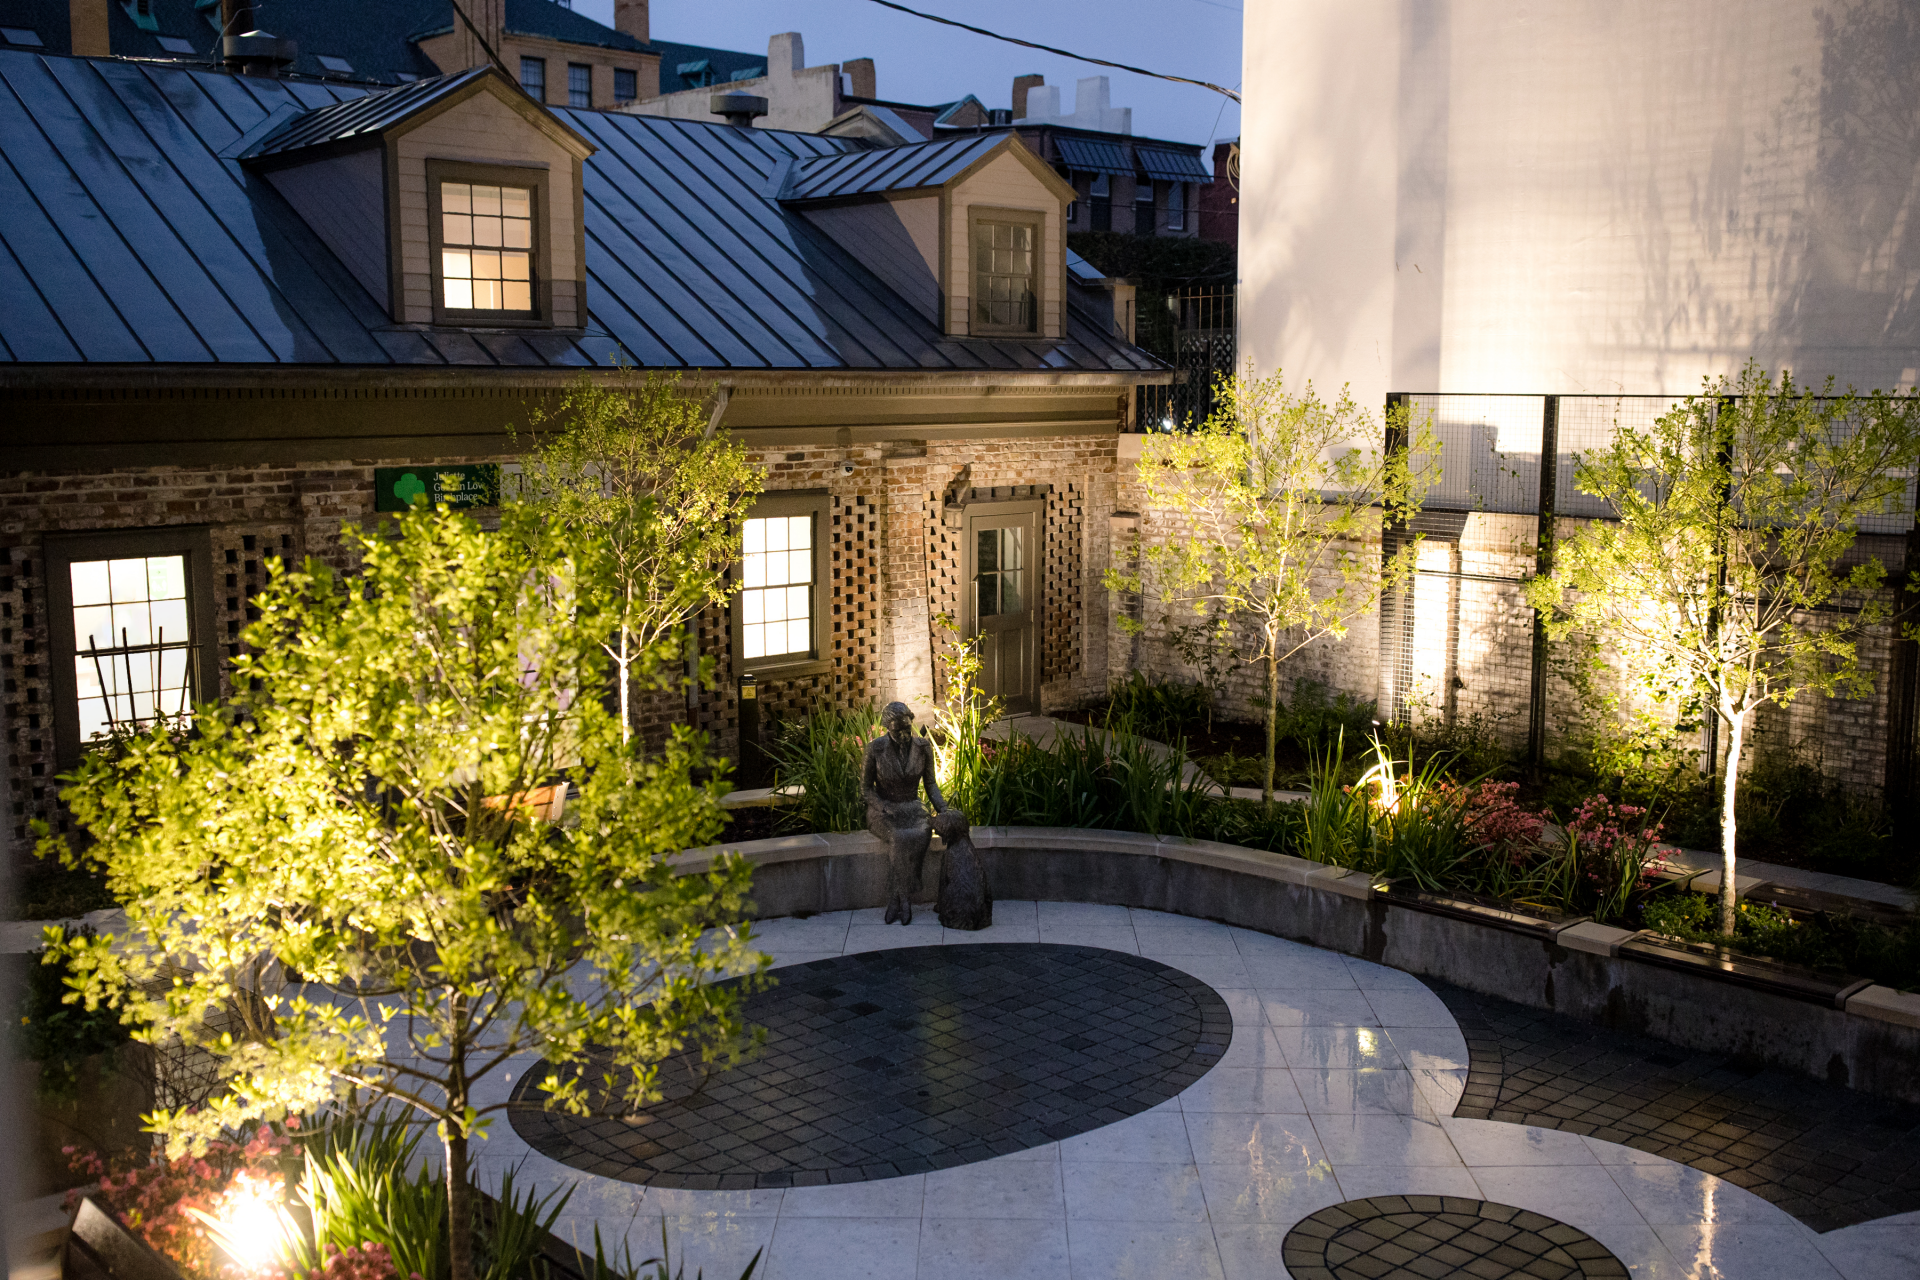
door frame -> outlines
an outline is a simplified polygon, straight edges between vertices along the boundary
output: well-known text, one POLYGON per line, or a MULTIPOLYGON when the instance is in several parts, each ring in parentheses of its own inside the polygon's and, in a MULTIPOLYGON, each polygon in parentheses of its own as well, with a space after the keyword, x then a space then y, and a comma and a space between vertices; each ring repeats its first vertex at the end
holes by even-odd
POLYGON ((1016 698, 1002 700, 1007 711, 1038 713, 1039 708, 1041 635, 1044 580, 1045 498, 971 502, 964 507, 962 551, 962 601, 961 618, 963 639, 979 634, 976 586, 978 521, 1000 522, 1012 517, 1027 516, 1032 537, 1028 541, 1024 571, 1028 618, 1026 663, 1029 691, 1016 698))

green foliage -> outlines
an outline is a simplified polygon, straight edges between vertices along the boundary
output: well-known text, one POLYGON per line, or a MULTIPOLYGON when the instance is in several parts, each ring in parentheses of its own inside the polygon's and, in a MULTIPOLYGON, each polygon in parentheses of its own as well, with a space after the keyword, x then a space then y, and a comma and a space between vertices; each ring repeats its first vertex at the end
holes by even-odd
MULTIPOLYGON (((1739 904, 1731 947, 1738 952, 1803 967, 1848 974, 1906 991, 1920 989, 1920 920, 1911 920, 1899 929, 1842 915, 1801 916, 1763 902, 1743 901, 1739 904)), ((1682 941, 1721 944, 1729 941, 1719 930, 1717 900, 1702 894, 1676 890, 1656 897, 1647 903, 1642 917, 1647 928, 1682 941)))
POLYGON ((839 832, 863 830, 866 824, 865 804, 861 790, 861 774, 865 744, 880 734, 878 709, 870 704, 846 711, 830 707, 811 711, 804 719, 781 724, 768 751, 775 764, 775 786, 797 786, 805 790, 798 803, 785 811, 786 823, 804 831, 839 832))
POLYGON ((1136 671, 1113 685, 1101 720, 1109 728, 1122 729, 1159 742, 1172 743, 1184 737, 1187 726, 1197 723, 1211 724, 1212 696, 1204 684, 1154 680, 1144 673, 1136 671))
MULTIPOLYGON (((1898 509, 1920 444, 1920 395, 1831 396, 1831 382, 1821 395, 1749 365, 1736 382, 1712 381, 1645 430, 1618 426, 1606 447, 1580 458, 1575 478, 1581 491, 1609 502, 1620 519, 1590 522, 1557 549, 1552 574, 1529 582, 1527 595, 1556 641, 1578 630, 1605 644, 1639 678, 1673 694, 1680 707, 1699 706, 1726 725, 1729 757, 1736 761, 1753 711, 1807 694, 1862 696, 1871 689, 1871 674, 1859 661, 1857 642, 1864 629, 1886 621, 1892 608, 1879 592, 1886 570, 1875 558, 1847 564, 1861 519, 1898 509)), ((1722 801, 1722 933, 1734 933, 1738 768, 1724 771, 1722 801)))
POLYGON ((1292 696, 1277 706, 1275 730, 1277 738, 1293 742, 1310 755, 1324 751, 1347 738, 1360 741, 1371 735, 1377 722, 1377 709, 1374 700, 1362 700, 1343 690, 1330 695, 1326 683, 1308 676, 1294 679, 1292 696))
POLYGON ((67 1000, 72 972, 65 960, 64 948, 72 941, 93 938, 93 928, 49 930, 59 941, 31 953, 17 1018, 17 1051, 21 1058, 41 1064, 39 1091, 50 1098, 71 1099, 77 1090, 81 1065, 93 1055, 113 1052, 131 1039, 131 1032, 113 1009, 98 1005, 91 1008, 67 1000))
POLYGON ((1200 777, 1183 777, 1184 755, 1128 732, 1085 728, 1061 730, 1050 745, 1042 747, 1025 738, 980 744, 982 765, 973 788, 973 806, 967 810, 975 824, 1086 827, 1164 834, 1189 834, 1212 801, 1200 777))
MULTIPOLYGON (((727 573, 739 554, 741 523, 762 490, 764 473, 749 462, 746 450, 729 436, 709 430, 710 417, 702 397, 685 394, 676 378, 657 373, 616 386, 583 375, 557 410, 532 414, 532 431, 560 429, 537 442, 525 461, 528 499, 556 526, 605 559, 607 576, 615 588, 608 652, 615 664, 624 733, 632 733, 631 685, 641 656, 710 606, 724 605, 734 590, 727 573)), ((669 669, 656 665, 650 670, 663 677, 669 669)))
MULTIPOLYGON (((234 669, 235 705, 197 710, 198 733, 181 742, 159 733, 81 764, 62 796, 93 843, 77 850, 39 826, 42 855, 100 868, 131 925, 126 939, 72 939, 63 945, 86 1005, 119 1008, 148 1043, 178 1041, 215 1059, 225 1089, 198 1110, 159 1111, 151 1120, 174 1148, 193 1147, 236 1125, 317 1109, 350 1088, 399 1103, 439 1126, 450 1163, 450 1222, 462 1223, 466 1144, 495 1109, 475 1106, 470 1085, 521 1054, 579 1063, 590 1044, 613 1054, 615 1105, 638 1106, 656 1096, 653 1063, 689 1043, 720 1056, 741 1043, 736 993, 711 979, 765 967, 740 928, 750 872, 738 858, 721 858, 707 874, 677 875, 666 859, 720 833, 719 782, 697 787, 689 773, 705 761, 699 739, 679 730, 656 759, 638 759, 600 698, 609 663, 603 644, 621 605, 599 559, 575 557, 563 532, 532 509, 509 505, 495 534, 461 513, 417 510, 395 521, 391 538, 350 534, 364 569, 345 583, 319 565, 274 577, 234 669), (525 796, 572 775, 581 790, 562 827, 530 818, 525 796), (309 986, 275 991, 276 965, 301 974, 309 986)), ((554 1067, 546 1084, 558 1106, 587 1111, 585 1087, 554 1067)), ((454 1278, 473 1276, 459 1231, 453 1231, 454 1278)))
MULTIPOLYGON (((1107 572, 1109 590, 1158 596, 1171 627, 1203 621, 1224 645, 1237 645, 1241 660, 1265 665, 1268 768, 1262 786, 1270 802, 1281 663, 1314 641, 1343 637, 1350 622, 1375 608, 1384 590, 1394 590, 1413 572, 1416 547, 1411 541, 1383 566, 1374 545, 1383 521, 1405 521, 1418 509, 1433 476, 1410 460, 1437 454, 1436 438, 1424 426, 1406 449, 1387 450, 1381 425, 1343 390, 1332 405, 1321 401, 1310 385, 1299 395, 1287 390, 1280 375, 1258 380, 1248 373, 1220 380, 1213 414, 1194 432, 1148 435, 1137 471, 1147 504, 1173 522, 1179 533, 1140 548, 1136 570, 1107 572)), ((1397 419, 1393 427, 1404 435, 1409 424, 1397 419)))

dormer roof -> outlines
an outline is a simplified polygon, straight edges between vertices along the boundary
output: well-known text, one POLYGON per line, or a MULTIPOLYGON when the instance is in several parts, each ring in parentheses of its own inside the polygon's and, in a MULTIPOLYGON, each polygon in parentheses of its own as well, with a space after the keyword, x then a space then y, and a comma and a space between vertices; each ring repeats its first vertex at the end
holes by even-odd
POLYGON ((535 126, 583 159, 596 151, 594 145, 539 104, 496 68, 489 64, 306 110, 290 110, 284 120, 242 153, 241 158, 251 160, 372 141, 394 130, 421 122, 479 93, 490 92, 535 126))
POLYGON ((782 175, 777 197, 784 203, 801 203, 937 189, 957 183, 1005 151, 1023 159, 1064 201, 1076 198, 1073 188, 1031 154, 1014 133, 977 134, 862 152, 805 158, 791 162, 782 175))

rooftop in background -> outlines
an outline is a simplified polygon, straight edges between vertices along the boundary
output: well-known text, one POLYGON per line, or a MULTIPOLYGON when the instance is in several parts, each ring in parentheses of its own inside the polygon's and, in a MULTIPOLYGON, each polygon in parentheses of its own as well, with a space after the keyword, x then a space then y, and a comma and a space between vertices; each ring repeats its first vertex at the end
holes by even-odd
MULTIPOLYGON (((768 187, 780 162, 870 152, 860 141, 587 110, 547 108, 598 151, 585 161, 585 227, 589 322, 583 330, 468 330, 396 323, 270 183, 258 181, 236 155, 275 128, 296 132, 291 116, 363 98, 365 89, 313 81, 239 76, 223 70, 0 50, 0 269, 0 361, 12 364, 607 367, 619 361, 652 368, 939 371, 1151 371, 1162 367, 1150 355, 1111 335, 1104 319, 1069 307, 1063 339, 954 338, 800 212, 782 207, 768 187)), ((386 91, 420 106, 440 85, 386 91)))
MULTIPOLYGON (((450 0, 267 0, 254 6, 256 26, 297 43, 299 56, 290 69, 293 74, 337 81, 390 85, 441 74, 441 69, 419 48, 418 41, 453 31, 456 20, 450 0)), ((744 53, 662 40, 642 41, 550 0, 505 0, 505 28, 509 33, 607 49, 659 54, 662 89, 681 88, 677 67, 703 61, 724 81, 766 63, 764 53, 744 53)), ((216 63, 220 48, 219 0, 151 0, 146 22, 136 19, 134 6, 115 0, 100 0, 107 12, 109 43, 115 57, 216 63)), ((4 30, 31 32, 38 46, 0 38, 0 46, 70 53, 70 0, 5 0, 4 30)))

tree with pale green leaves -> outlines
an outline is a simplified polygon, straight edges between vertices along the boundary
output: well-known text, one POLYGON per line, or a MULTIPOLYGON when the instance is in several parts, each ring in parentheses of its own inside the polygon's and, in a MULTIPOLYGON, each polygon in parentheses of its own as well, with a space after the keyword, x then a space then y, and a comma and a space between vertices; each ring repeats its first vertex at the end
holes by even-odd
POLYGON ((1410 435, 1404 409, 1395 409, 1386 429, 1345 390, 1329 405, 1308 384, 1299 394, 1287 390, 1281 374, 1256 379, 1251 364, 1245 374, 1220 378, 1213 413, 1193 430, 1147 435, 1137 472, 1148 506, 1169 516, 1166 538, 1143 545, 1132 571, 1108 571, 1109 590, 1154 594, 1165 606, 1170 627, 1180 616, 1198 620, 1243 661, 1264 666, 1266 739, 1263 800, 1272 803, 1281 664, 1318 640, 1343 637, 1351 622, 1377 609, 1383 593, 1401 588, 1415 571, 1415 540, 1382 557, 1382 525, 1404 525, 1418 511, 1435 473, 1417 460, 1438 456, 1438 441, 1425 426, 1410 435))
MULTIPOLYGON (((701 741, 679 729, 656 758, 639 759, 601 697, 611 663, 604 642, 625 604, 597 546, 563 535, 531 507, 509 506, 492 534, 464 514, 414 509, 381 533, 349 533, 362 570, 343 581, 313 562, 272 582, 233 670, 233 702, 198 707, 190 735, 160 727, 88 755, 62 793, 87 839, 73 846, 40 827, 40 854, 100 869, 128 917, 123 937, 69 938, 55 945, 78 973, 76 998, 117 1007, 143 1040, 210 1054, 222 1086, 203 1108, 155 1112, 150 1121, 174 1149, 190 1149, 235 1126, 317 1110, 349 1093, 398 1103, 437 1126, 445 1151, 453 1277, 474 1280, 468 1144, 505 1104, 477 1098, 475 1085, 516 1057, 540 1056, 552 1104, 582 1113, 592 1104, 579 1069, 593 1045, 613 1104, 628 1110, 657 1097, 656 1063, 687 1046, 726 1056, 742 1042, 737 989, 712 980, 765 967, 741 924, 750 872, 738 857, 720 857, 706 873, 676 874, 671 855, 715 840, 723 824, 717 784, 695 784, 701 741), (552 805, 570 777, 581 793, 557 822, 552 805)), ((632 659, 639 674, 678 656, 642 648, 632 659)))
POLYGON ((724 604, 731 596, 730 568, 739 557, 742 522, 763 489, 764 473, 749 461, 745 448, 715 429, 715 418, 702 397, 688 394, 676 378, 656 374, 611 386, 582 377, 555 411, 536 411, 530 423, 535 432, 548 431, 525 456, 527 496, 561 531, 600 543, 619 593, 606 648, 614 662, 623 734, 633 736, 635 663, 664 639, 682 631, 707 607, 724 604))
POLYGON ((1528 597, 1556 641, 1577 630, 1595 639, 1653 686, 1681 690, 1681 701, 1724 726, 1726 753, 1721 782, 1721 932, 1731 937, 1736 922, 1737 780, 1747 730, 1760 707, 1786 705, 1805 694, 1863 697, 1873 684, 1858 655, 1861 636, 1891 617, 1883 564, 1872 558, 1848 563, 1863 519, 1906 512, 1920 446, 1920 397, 1818 393, 1749 365, 1737 379, 1712 381, 1645 429, 1618 426, 1606 447, 1577 459, 1577 487, 1609 503, 1618 519, 1590 521, 1556 550, 1552 573, 1528 583, 1528 597))

